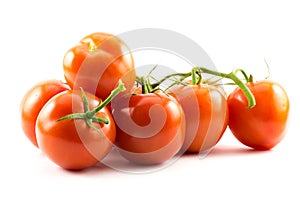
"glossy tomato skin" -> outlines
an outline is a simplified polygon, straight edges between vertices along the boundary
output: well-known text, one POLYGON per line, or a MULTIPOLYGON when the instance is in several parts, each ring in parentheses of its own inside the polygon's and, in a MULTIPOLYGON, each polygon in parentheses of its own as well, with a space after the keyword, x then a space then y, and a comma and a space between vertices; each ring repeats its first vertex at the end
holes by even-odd
MULTIPOLYGON (((69 119, 57 122, 58 119, 72 113, 80 113, 84 112, 83 102, 81 92, 77 91, 67 91, 57 95, 46 104, 41 111, 38 117, 36 126, 37 134, 37 141, 40 148, 53 162, 63 168, 71 170, 80 170, 95 165, 105 157, 111 149, 115 138, 116 131, 115 124, 109 111, 105 107, 95 115, 102 118, 106 118, 110 121, 108 124, 98 123, 94 123, 101 131, 101 135, 96 131, 87 125, 86 121, 82 119, 69 119)), ((99 104, 99 99, 92 95, 87 93, 88 102, 91 110, 99 104)))
POLYGON ((42 108, 47 102, 49 100, 54 96, 59 93, 64 91, 69 90, 69 86, 60 81, 56 80, 48 80, 40 82, 32 87, 24 96, 21 102, 20 108, 21 120, 21 125, 24 132, 27 137, 31 142, 33 144, 37 147, 38 147, 38 145, 36 139, 35 125, 39 113, 42 108))
POLYGON ((117 86, 119 80, 121 79, 125 85, 126 89, 130 90, 134 86, 135 78, 134 62, 130 51, 126 44, 117 37, 106 33, 96 32, 98 33, 93 33, 83 38, 78 45, 73 47, 65 54, 63 62, 65 79, 72 89, 79 89, 80 86, 86 91, 95 95, 103 100, 107 98, 112 90, 117 86))
POLYGON ((112 109, 117 128, 117 132, 116 145, 119 151, 124 157, 130 161, 138 164, 147 165, 160 164, 170 159, 177 154, 183 145, 185 133, 185 123, 182 109, 176 100, 170 96, 158 93, 151 93, 147 94, 138 94, 129 96, 127 95, 112 101, 112 109))
POLYGON ((231 131, 238 140, 247 146, 251 147, 258 150, 267 150, 272 148, 278 144, 284 137, 289 113, 289 101, 287 93, 282 86, 275 82, 267 80, 247 84, 256 99, 256 106, 250 109, 246 108, 248 104, 247 100, 239 88, 238 88, 231 93, 228 98, 229 112, 229 127, 231 131))
POLYGON ((178 101, 182 107, 185 115, 186 125, 186 135, 184 144, 181 150, 187 153, 198 153, 212 148, 216 145, 223 135, 227 127, 228 121, 228 107, 226 99, 223 91, 219 88, 202 84, 200 85, 187 85, 177 86, 171 89, 171 93, 178 101))

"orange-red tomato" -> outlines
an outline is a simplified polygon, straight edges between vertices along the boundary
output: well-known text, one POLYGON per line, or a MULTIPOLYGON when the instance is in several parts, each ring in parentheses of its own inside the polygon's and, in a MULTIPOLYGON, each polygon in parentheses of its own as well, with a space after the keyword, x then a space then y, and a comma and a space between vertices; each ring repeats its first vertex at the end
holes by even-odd
POLYGON ((171 89, 170 91, 172 94, 178 101, 182 107, 185 115, 186 125, 186 135, 184 144, 182 150, 188 153, 198 153, 202 151, 207 150, 215 146, 221 138, 223 134, 226 129, 228 121, 228 108, 227 104, 226 99, 223 92, 221 92, 219 88, 213 86, 201 85, 183 85, 181 86, 177 86, 171 89))
POLYGON ((185 133, 185 123, 182 109, 176 100, 172 97, 165 94, 157 93, 151 93, 147 94, 125 95, 112 101, 112 108, 113 116, 116 122, 117 130, 116 144, 121 154, 130 161, 140 164, 160 164, 170 159, 177 154, 183 145, 185 133))
POLYGON ((253 83, 248 83, 249 88, 253 94, 256 100, 256 106, 250 109, 246 108, 248 104, 247 100, 239 88, 238 88, 231 93, 228 98, 229 114, 229 128, 237 139, 244 144, 258 150, 267 150, 272 148, 278 144, 284 137, 289 113, 289 101, 288 96, 284 88, 277 83, 268 80, 264 80, 253 83))
POLYGON ((57 94, 70 88, 67 85, 60 81, 56 80, 48 80, 39 83, 35 85, 27 92, 23 98, 20 106, 21 118, 21 125, 24 132, 27 137, 31 142, 33 144, 37 147, 38 147, 37 140, 36 142, 36 137, 35 126, 38 115, 43 106, 47 103, 48 100, 57 94))
MULTIPOLYGON (((66 91, 57 95, 47 102, 47 103, 40 112, 37 121, 36 127, 37 137, 37 141, 40 148, 52 161, 63 168, 74 170, 83 169, 94 165, 103 159, 111 149, 115 138, 116 131, 115 124, 110 113, 106 107, 105 107, 95 115, 103 119, 108 119, 108 124, 93 122, 93 125, 97 127, 101 132, 101 134, 94 129, 90 127, 84 119, 69 119, 58 121, 57 120, 67 115, 74 113, 81 113, 85 112, 81 91, 66 91)), ((87 93, 87 99, 91 110, 99 105, 100 101, 98 98, 93 95, 87 93)))
POLYGON ((112 90, 117 86, 119 80, 121 79, 128 91, 133 87, 135 80, 134 62, 130 51, 126 44, 119 38, 110 34, 97 32, 98 33, 93 33, 83 38, 80 42, 80 44, 72 48, 65 54, 63 62, 65 79, 72 89, 79 89, 80 86, 87 92, 94 94, 98 97, 103 100, 107 98, 112 90))

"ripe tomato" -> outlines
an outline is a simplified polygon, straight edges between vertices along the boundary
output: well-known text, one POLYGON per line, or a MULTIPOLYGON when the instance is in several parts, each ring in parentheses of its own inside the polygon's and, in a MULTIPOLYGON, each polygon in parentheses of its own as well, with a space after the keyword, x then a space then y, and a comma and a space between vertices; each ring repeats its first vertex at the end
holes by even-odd
MULTIPOLYGON (((101 133, 101 134, 87 124, 86 119, 69 119, 58 121, 57 120, 67 115, 74 113, 81 113, 85 112, 82 96, 80 91, 66 91, 57 95, 47 102, 41 111, 38 117, 36 126, 37 134, 37 141, 40 148, 53 162, 65 169, 77 170, 92 166, 103 159, 112 147, 116 133, 115 124, 110 113, 106 107, 96 113, 96 116, 104 119, 108 119, 108 124, 93 122, 93 125, 97 127, 101 133)), ((90 109, 92 109, 98 106, 101 101, 93 95, 86 93, 87 99, 90 109)))
POLYGON ((250 109, 247 108, 247 100, 239 88, 238 88, 231 93, 228 98, 229 114, 229 128, 237 139, 244 144, 258 150, 267 150, 272 148, 276 145, 283 139, 288 118, 289 110, 289 100, 286 92, 282 86, 277 83, 268 80, 264 80, 253 83, 248 83, 248 87, 253 94, 256 100, 256 106, 250 109))
POLYGON ((228 121, 228 108, 226 99, 223 93, 217 87, 200 84, 196 85, 187 85, 177 86, 171 89, 172 94, 178 101, 182 107, 185 115, 186 125, 186 135, 184 144, 182 150, 189 153, 197 153, 214 147, 221 138, 223 134, 226 129, 228 121))
POLYGON ((126 44, 117 37, 110 34, 97 32, 84 37, 80 42, 80 44, 72 48, 65 54, 63 62, 65 79, 72 89, 79 89, 80 86, 87 92, 94 94, 102 100, 106 99, 110 93, 116 86, 120 78, 128 91, 133 87, 135 80, 135 74, 133 58, 129 49, 126 44))
POLYGON ((146 94, 125 95, 112 101, 112 108, 113 116, 115 120, 117 128, 116 144, 121 154, 130 161, 140 164, 159 164, 171 159, 174 155, 178 153, 181 148, 184 141, 185 131, 185 123, 182 109, 176 100, 172 97, 165 94, 157 93, 150 93, 146 94))
POLYGON ((21 118, 21 125, 24 132, 28 139, 37 147, 38 147, 37 140, 36 142, 36 137, 35 126, 38 115, 43 106, 45 105, 47 101, 55 95, 70 88, 67 85, 60 81, 56 80, 48 80, 39 83, 32 87, 24 96, 20 106, 21 118))

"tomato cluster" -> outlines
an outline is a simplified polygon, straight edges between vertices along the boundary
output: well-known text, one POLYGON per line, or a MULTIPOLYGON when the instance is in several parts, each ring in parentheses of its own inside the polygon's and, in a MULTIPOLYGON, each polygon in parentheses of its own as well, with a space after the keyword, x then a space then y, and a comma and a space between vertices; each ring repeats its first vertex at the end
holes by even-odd
POLYGON ((221 138, 228 127, 236 138, 245 145, 258 150, 264 150, 271 149, 281 141, 284 136, 289 112, 289 100, 284 88, 277 83, 269 80, 265 80, 254 82, 253 78, 240 69, 227 74, 200 67, 193 68, 190 72, 171 74, 160 80, 151 81, 149 77, 141 77, 136 75, 133 58, 127 45, 117 37, 106 33, 93 33, 83 38, 80 43, 66 52, 63 61, 63 66, 66 83, 55 80, 49 80, 39 83, 27 92, 21 103, 21 120, 24 133, 33 144, 43 152, 55 163, 63 168, 73 170, 83 169, 97 164, 109 153, 113 146, 118 150, 123 157, 132 162, 144 165, 150 165, 164 163, 180 153, 199 153, 213 148, 221 138), (227 96, 223 88, 212 82, 201 77, 204 73, 230 80, 238 87, 227 96), (162 83, 166 80, 177 80, 167 87, 163 88, 162 83), (237 76, 238 71, 243 73, 245 81, 237 76))

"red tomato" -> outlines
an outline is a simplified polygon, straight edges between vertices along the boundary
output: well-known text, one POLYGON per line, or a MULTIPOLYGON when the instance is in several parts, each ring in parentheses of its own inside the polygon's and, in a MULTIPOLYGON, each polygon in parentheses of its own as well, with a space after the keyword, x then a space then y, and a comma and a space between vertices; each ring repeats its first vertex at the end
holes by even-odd
POLYGON ((21 125, 24 132, 28 139, 37 147, 38 147, 37 140, 36 142, 36 137, 35 126, 38 115, 43 106, 45 105, 47 101, 55 95, 70 88, 67 85, 60 81, 56 80, 48 80, 39 83, 32 87, 25 95, 22 100, 20 108, 21 116, 21 125))
POLYGON ((256 100, 256 106, 250 109, 246 108, 248 104, 247 100, 239 88, 238 88, 231 93, 228 98, 229 114, 229 128, 237 139, 244 144, 258 150, 267 150, 272 148, 276 145, 283 139, 288 118, 289 110, 289 100, 284 88, 277 83, 268 80, 265 80, 254 83, 249 83, 248 86, 256 100))
POLYGON ((186 135, 184 144, 182 150, 191 153, 198 153, 202 151, 207 150, 215 146, 218 142, 226 129, 228 121, 228 108, 225 96, 219 89, 213 86, 201 85, 189 85, 185 86, 177 86, 171 89, 172 94, 178 101, 182 107, 185 115, 186 125, 186 135))
POLYGON ((115 36, 105 33, 93 33, 83 38, 80 42, 80 44, 72 48, 65 54, 63 62, 65 79, 72 89, 79 89, 80 86, 87 92, 94 94, 98 97, 103 100, 107 98, 112 90, 115 88, 120 78, 128 91, 133 87, 135 80, 135 74, 133 58, 129 49, 124 42, 115 36))
MULTIPOLYGON (((79 91, 68 91, 59 94, 52 98, 42 109, 38 117, 36 126, 37 134, 37 141, 41 150, 55 163, 63 168, 74 170, 83 169, 94 165, 103 159, 111 149, 115 138, 116 131, 115 124, 109 111, 105 107, 95 115, 103 119, 108 119, 108 124, 93 122, 93 125, 97 127, 101 132, 101 134, 87 124, 86 119, 69 119, 58 121, 57 120, 67 115, 74 113, 84 113, 84 107, 81 92, 79 91)), ((92 109, 98 106, 101 101, 93 95, 87 93, 86 95, 91 110, 92 109)))
POLYGON ((147 94, 125 95, 112 101, 113 114, 117 127, 117 133, 116 144, 121 154, 130 161, 140 164, 159 164, 171 159, 174 155, 178 153, 182 146, 184 139, 185 122, 181 107, 173 97, 158 93, 151 93, 147 94))

